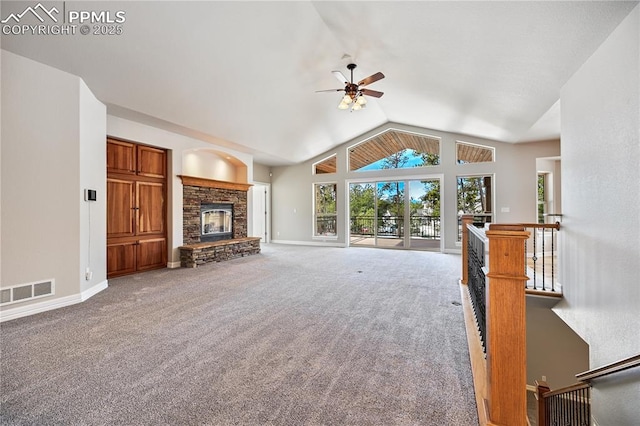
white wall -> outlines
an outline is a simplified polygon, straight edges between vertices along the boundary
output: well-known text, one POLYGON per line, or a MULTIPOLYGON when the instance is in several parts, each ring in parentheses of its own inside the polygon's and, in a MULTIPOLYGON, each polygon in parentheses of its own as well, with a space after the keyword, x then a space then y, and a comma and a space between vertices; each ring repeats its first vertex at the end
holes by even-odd
POLYGON ((340 245, 345 245, 346 206, 348 187, 344 180, 383 178, 391 176, 412 177, 445 176, 441 185, 443 200, 441 206, 445 238, 444 250, 460 250, 457 244, 456 177, 460 175, 495 174, 495 204, 494 209, 496 221, 502 223, 527 222, 535 221, 537 213, 537 186, 536 157, 558 156, 560 152, 559 140, 533 143, 517 144, 504 143, 404 125, 389 123, 304 163, 292 166, 274 167, 272 171, 272 203, 273 207, 272 228, 273 241, 281 241, 325 244, 334 243, 340 245), (347 172, 347 148, 388 128, 409 131, 441 138, 441 165, 432 167, 386 170, 362 172, 347 172), (338 210, 338 240, 312 238, 313 227, 312 204, 312 185, 321 182, 337 182, 338 210), (455 141, 460 141, 496 147, 496 161, 492 163, 482 163, 457 165, 455 161, 455 141), (337 157, 337 173, 312 175, 312 164, 334 153, 337 157), (502 212, 501 207, 508 207, 510 212, 502 212))
MULTIPOLYGON (((590 367, 595 368, 640 353, 640 288, 638 274, 640 263, 640 106, 640 7, 636 7, 631 13, 565 85, 561 93, 562 140, 562 206, 564 215, 560 254, 562 258, 561 267, 565 299, 555 310, 590 346, 590 367)), ((594 382, 592 414, 599 425, 636 425, 640 416, 640 373, 637 369, 594 382)))
MULTIPOLYGON (((6 51, 2 51, 2 205, 2 273, 0 286, 5 287, 55 279, 55 296, 9 305, 3 309, 3 319, 45 306, 75 303, 82 300, 81 292, 94 285, 103 289, 106 285, 105 275, 96 264, 96 274, 92 282, 85 283, 81 258, 81 233, 86 232, 94 236, 93 244, 100 244, 99 228, 89 230, 87 218, 81 214, 83 200, 81 181, 89 183, 101 176, 99 169, 85 169, 82 179, 80 143, 104 139, 104 125, 99 125, 99 114, 105 109, 88 91, 79 78, 6 51), (6 312, 19 312, 10 316, 6 312)), ((91 162, 92 149, 82 158, 91 162)))
POLYGON ((84 82, 80 79, 80 124, 79 128, 80 138, 79 142, 80 194, 80 269, 79 274, 82 285, 81 291, 87 290, 96 284, 106 280, 106 143, 105 139, 106 131, 106 107, 96 99, 84 82), (97 201, 84 201, 84 189, 92 189, 97 191, 97 201), (88 267, 92 274, 91 279, 87 280, 85 272, 88 267))
MULTIPOLYGON (((180 267, 180 257, 178 248, 183 244, 183 199, 182 183, 178 175, 193 173, 198 173, 199 177, 225 181, 229 176, 228 165, 219 168, 206 166, 206 158, 215 159, 216 163, 222 160, 219 153, 226 153, 247 166, 245 177, 250 183, 253 178, 253 157, 249 154, 239 152, 222 147, 214 146, 209 143, 118 117, 107 115, 107 135, 114 137, 158 147, 169 150, 168 181, 168 195, 170 206, 167 219, 168 225, 168 267, 180 267), (204 153, 204 160, 198 155, 204 153), (184 166, 188 167, 186 171, 182 170, 184 166)), ((248 221, 252 220, 252 212, 248 210, 248 221)))

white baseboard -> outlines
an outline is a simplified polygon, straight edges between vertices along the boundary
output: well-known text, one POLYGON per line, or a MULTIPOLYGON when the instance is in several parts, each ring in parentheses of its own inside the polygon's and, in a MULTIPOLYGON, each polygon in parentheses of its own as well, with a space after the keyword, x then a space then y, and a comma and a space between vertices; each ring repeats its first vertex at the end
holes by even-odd
POLYGON ((179 261, 175 262, 167 262, 167 268, 171 269, 180 268, 181 266, 181 262, 179 261))
POLYGON ((271 240, 271 243, 276 244, 300 245, 311 246, 337 247, 343 248, 347 246, 343 243, 334 242, 320 241, 305 241, 283 240, 271 240))
POLYGON ((457 254, 461 255, 462 253, 461 249, 448 249, 444 248, 442 252, 446 254, 457 254))
POLYGON ((12 307, 8 309, 0 309, 0 322, 7 321, 48 311, 64 307, 83 302, 98 293, 102 291, 108 287, 108 281, 105 280, 80 293, 70 296, 62 297, 22 306, 18 306, 12 305, 12 307))

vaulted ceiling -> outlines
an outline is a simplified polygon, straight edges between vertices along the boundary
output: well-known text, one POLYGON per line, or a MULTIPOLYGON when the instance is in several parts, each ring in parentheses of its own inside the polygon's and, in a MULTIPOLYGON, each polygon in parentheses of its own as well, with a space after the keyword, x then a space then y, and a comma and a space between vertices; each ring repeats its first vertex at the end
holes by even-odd
MULTIPOLYGON (((129 118, 253 154, 258 162, 270 165, 291 164, 307 160, 385 123, 398 123, 516 143, 559 137, 559 94, 564 84, 638 2, 551 1, 529 2, 492 2, 298 1, 288 2, 158 1, 60 2, 60 10, 76 8, 97 11, 126 12, 121 35, 2 35, 2 48, 82 77, 94 94, 108 106, 109 114, 129 118), (330 71, 339 69, 347 76, 347 63, 358 63, 353 77, 357 80, 381 70, 387 77, 369 87, 386 93, 381 99, 370 98, 365 110, 352 112, 337 109, 340 93, 314 93, 318 90, 341 87, 330 71)), ((26 2, 2 2, 0 12, 4 20, 10 12, 24 11, 26 2)))

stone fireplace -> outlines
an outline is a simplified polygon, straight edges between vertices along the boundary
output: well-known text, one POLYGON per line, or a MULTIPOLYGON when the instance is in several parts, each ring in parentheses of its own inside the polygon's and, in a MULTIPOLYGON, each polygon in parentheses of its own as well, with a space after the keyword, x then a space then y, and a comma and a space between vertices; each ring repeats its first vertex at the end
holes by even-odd
MULTIPOLYGON (((181 176, 183 183, 183 241, 184 245, 227 239, 235 239, 247 237, 247 191, 250 185, 181 176), (228 224, 228 230, 217 234, 209 228, 207 233, 203 233, 204 225, 202 221, 203 215, 203 208, 210 210, 231 210, 231 220, 228 224)), ((219 220, 224 213, 212 213, 209 218, 213 219, 215 215, 219 220)), ((221 224, 217 222, 218 230, 221 224)), ((210 225, 216 226, 212 222, 210 225)))
POLYGON ((217 262, 243 256, 260 253, 260 237, 247 237, 247 191, 251 185, 184 176, 179 176, 183 183, 183 246, 179 247, 181 256, 181 266, 186 267, 194 267, 211 262, 217 262))

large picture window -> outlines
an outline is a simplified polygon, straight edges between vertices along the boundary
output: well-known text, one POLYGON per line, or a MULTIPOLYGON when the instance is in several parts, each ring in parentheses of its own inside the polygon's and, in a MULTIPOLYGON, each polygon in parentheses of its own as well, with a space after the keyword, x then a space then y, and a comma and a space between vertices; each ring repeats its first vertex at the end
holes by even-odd
POLYGON ((350 147, 348 151, 349 159, 349 171, 362 171, 436 166, 440 164, 440 138, 395 130, 388 130, 374 137, 350 147))
POLYGON ((329 236, 333 237, 337 236, 336 230, 337 224, 337 213, 336 202, 337 198, 336 189, 336 183, 319 183, 314 185, 314 236, 323 237, 329 236))

